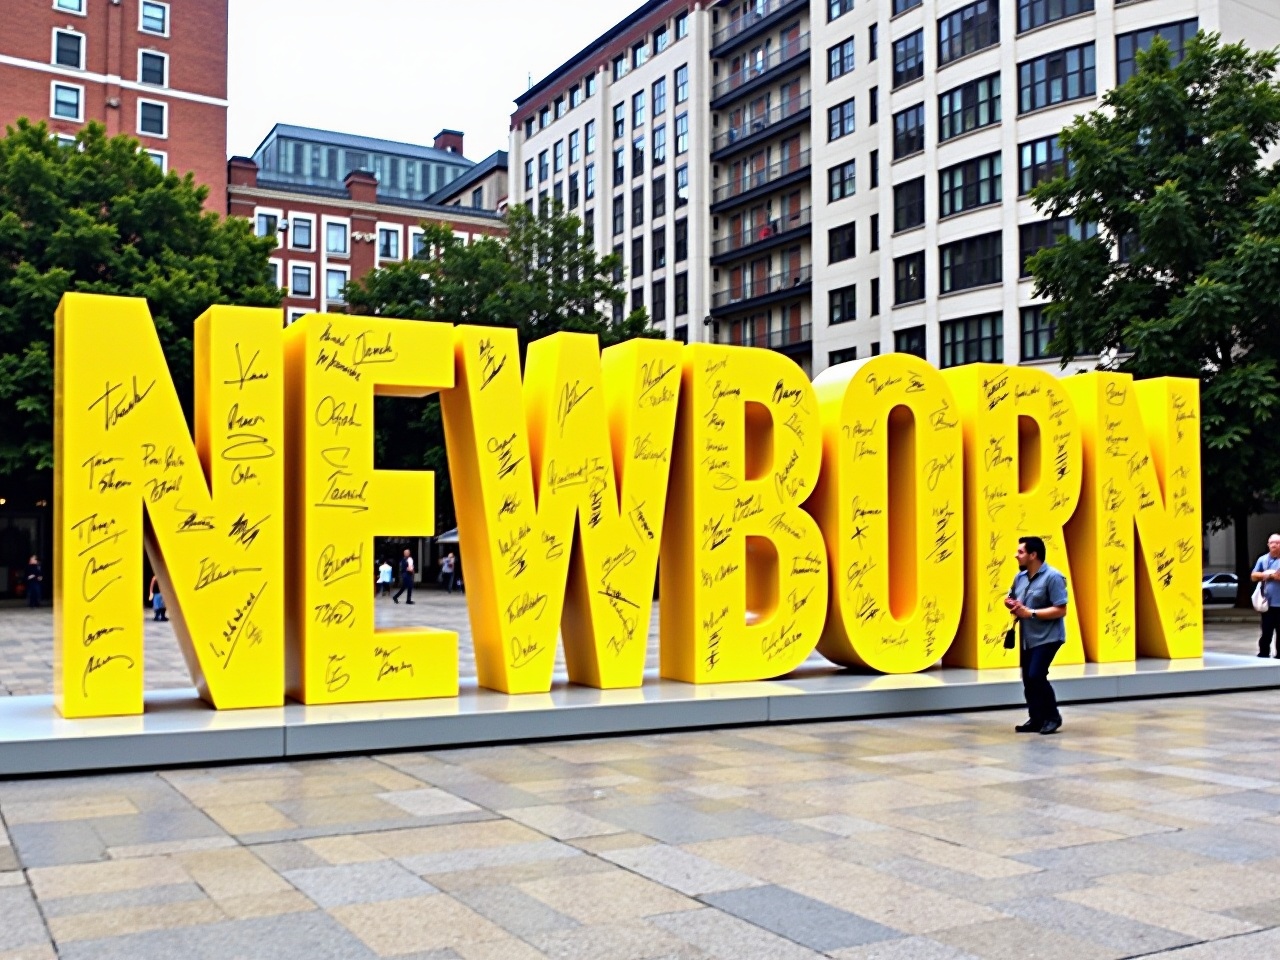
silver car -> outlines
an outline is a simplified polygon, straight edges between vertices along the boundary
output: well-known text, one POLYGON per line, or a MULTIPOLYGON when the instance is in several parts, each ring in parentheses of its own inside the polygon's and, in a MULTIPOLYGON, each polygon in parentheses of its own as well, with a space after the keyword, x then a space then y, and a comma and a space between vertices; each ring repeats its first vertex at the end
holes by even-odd
POLYGON ((1203 600, 1206 604, 1218 601, 1232 602, 1236 599, 1238 587, 1238 580, 1236 575, 1232 573, 1217 573, 1215 574, 1205 574, 1202 581, 1202 590, 1203 600))

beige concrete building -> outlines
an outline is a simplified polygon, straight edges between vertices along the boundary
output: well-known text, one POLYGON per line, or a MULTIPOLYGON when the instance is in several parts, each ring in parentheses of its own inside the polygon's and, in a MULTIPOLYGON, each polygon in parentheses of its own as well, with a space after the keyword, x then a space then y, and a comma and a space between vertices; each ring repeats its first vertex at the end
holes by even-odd
POLYGON ((833 363, 893 350, 918 352, 940 367, 981 360, 1058 365, 1045 352, 1050 333, 1021 268, 1025 257, 1071 225, 1046 223, 1026 194, 1060 162, 1056 133, 1134 69, 1134 56, 1158 31, 1178 50, 1199 27, 1262 49, 1280 44, 1280 1, 1266 0, 651 0, 517 99, 510 150, 513 203, 559 198, 585 220, 600 252, 621 252, 633 303, 646 305, 655 324, 676 338, 762 345, 785 351, 813 375, 833 363))

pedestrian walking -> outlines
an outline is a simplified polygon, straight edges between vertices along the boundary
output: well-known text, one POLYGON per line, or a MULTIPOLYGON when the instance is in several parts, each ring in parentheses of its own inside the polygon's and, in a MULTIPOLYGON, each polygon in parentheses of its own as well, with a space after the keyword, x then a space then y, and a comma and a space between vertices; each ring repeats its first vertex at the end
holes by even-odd
POLYGON ((393 576, 393 567, 384 559, 378 568, 379 585, 381 589, 381 594, 383 597, 390 596, 393 576))
POLYGON ((1255 607, 1267 606, 1259 610, 1261 617, 1261 629, 1258 657, 1271 657, 1272 640, 1275 639, 1276 658, 1280 658, 1280 533, 1273 533, 1268 539, 1268 551, 1257 560, 1250 579, 1258 584, 1254 594, 1260 594, 1265 603, 1260 605, 1255 598, 1255 607))
POLYGON ((441 579, 447 593, 452 594, 455 583, 455 572, 456 560, 454 555, 451 551, 441 560, 441 579))
POLYGON ((29 560, 26 576, 26 586, 28 606, 32 608, 41 607, 42 595, 43 571, 37 555, 32 555, 29 560))
POLYGON ((1015 728, 1020 733, 1054 734, 1062 727, 1062 720, 1048 675, 1051 663, 1066 639, 1064 618, 1067 610, 1068 594, 1066 580, 1062 573, 1046 563, 1045 544, 1039 536, 1020 537, 1016 557, 1020 570, 1005 601, 1006 607, 1020 623, 1020 662, 1029 719, 1015 728))
POLYGON ((153 621, 163 622, 168 620, 166 606, 157 577, 153 576, 150 583, 149 598, 154 612, 153 621))
POLYGON ((399 604, 399 597, 407 591, 406 605, 415 603, 412 598, 414 582, 414 562, 410 550, 405 548, 403 557, 400 562, 400 588, 392 595, 393 602, 399 604))

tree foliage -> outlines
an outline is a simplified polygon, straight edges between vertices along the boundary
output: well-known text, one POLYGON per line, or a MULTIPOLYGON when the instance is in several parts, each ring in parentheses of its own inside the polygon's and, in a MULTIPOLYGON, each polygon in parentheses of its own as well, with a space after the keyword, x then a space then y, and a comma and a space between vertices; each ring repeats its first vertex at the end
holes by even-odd
MULTIPOLYGON (((376 269, 348 286, 346 296, 351 312, 397 318, 516 328, 522 357, 529 343, 560 330, 596 334, 602 347, 638 337, 659 335, 650 327, 643 308, 623 315, 622 260, 616 255, 598 257, 589 239, 583 237, 581 221, 560 209, 537 215, 517 205, 504 216, 507 237, 478 239, 467 245, 443 224, 424 224, 424 256, 376 269)), ((376 409, 377 457, 382 468, 429 469, 437 473, 437 529, 447 529, 455 524, 438 398, 420 401, 379 399, 376 409)))
POLYGON ((64 292, 86 292, 147 298, 179 393, 189 413, 192 395, 193 321, 213 304, 279 305, 281 296, 272 281, 268 260, 273 240, 256 238, 245 219, 225 219, 203 209, 209 192, 189 175, 164 174, 131 137, 108 138, 102 125, 90 124, 77 137, 75 146, 61 146, 44 125, 21 119, 0 140, 0 400, 11 413, 0 421, 0 474, 10 486, 47 496, 52 486, 53 336, 55 311, 64 292))
POLYGON ((1239 523, 1267 500, 1280 499, 1280 277, 1280 166, 1264 159, 1280 138, 1280 97, 1276 52, 1251 52, 1241 44, 1223 45, 1217 36, 1201 34, 1187 44, 1184 58, 1175 65, 1169 46, 1159 37, 1139 59, 1136 75, 1106 95, 1103 108, 1080 117, 1059 136, 1068 161, 1065 173, 1033 189, 1036 207, 1051 216, 1098 224, 1098 236, 1083 240, 1066 238, 1030 259, 1036 294, 1053 300, 1046 313, 1057 329, 1050 348, 1065 360, 1100 355, 1104 365, 1144 377, 1165 376, 1197 377, 1201 382, 1204 517, 1215 527, 1239 523))

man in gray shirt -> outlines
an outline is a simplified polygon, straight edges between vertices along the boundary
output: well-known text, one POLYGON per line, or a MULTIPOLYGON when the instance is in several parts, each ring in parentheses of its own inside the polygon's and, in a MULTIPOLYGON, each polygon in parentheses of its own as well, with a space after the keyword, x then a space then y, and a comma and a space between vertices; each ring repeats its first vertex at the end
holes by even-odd
POLYGON ((1065 576, 1045 563, 1045 544, 1039 536, 1020 537, 1016 557, 1020 570, 1005 602, 1006 607, 1020 622, 1020 660, 1029 720, 1015 728, 1020 733, 1054 734, 1062 727, 1062 721, 1048 674, 1051 663, 1066 639, 1064 618, 1067 610, 1068 594, 1065 576))
MULTIPOLYGON (((1259 558, 1251 574, 1251 580, 1261 584, 1262 591, 1269 603, 1269 609, 1261 614, 1261 631, 1258 657, 1269 657, 1273 637, 1280 629, 1280 533, 1275 533, 1268 538, 1268 552, 1259 558)), ((1280 637, 1276 637, 1276 657, 1280 659, 1280 637)))

